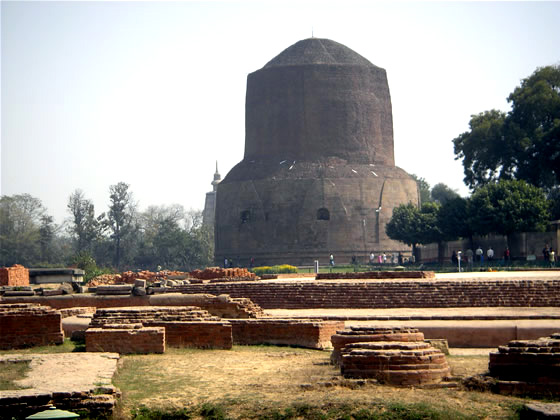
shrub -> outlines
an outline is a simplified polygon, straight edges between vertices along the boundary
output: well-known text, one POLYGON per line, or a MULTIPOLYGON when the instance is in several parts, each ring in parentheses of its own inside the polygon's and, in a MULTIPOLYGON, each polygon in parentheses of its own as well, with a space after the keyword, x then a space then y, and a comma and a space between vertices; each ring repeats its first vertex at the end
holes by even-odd
POLYGON ((253 272, 258 276, 265 274, 276 274, 293 273, 297 273, 297 267, 285 264, 283 265, 268 266, 254 267, 253 272))

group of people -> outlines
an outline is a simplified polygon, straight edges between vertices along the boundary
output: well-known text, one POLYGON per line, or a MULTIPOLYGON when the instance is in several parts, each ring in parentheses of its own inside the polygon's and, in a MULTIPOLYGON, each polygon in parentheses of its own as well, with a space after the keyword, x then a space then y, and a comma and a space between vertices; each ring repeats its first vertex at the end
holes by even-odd
MULTIPOLYGON (((369 265, 380 264, 386 264, 388 263, 393 264, 397 263, 401 265, 404 263, 404 259, 402 253, 393 253, 388 257, 385 252, 381 253, 376 256, 372 250, 369 255, 369 265)), ((329 262, 330 266, 335 267, 334 257, 332 253, 329 256, 329 262)), ((352 256, 351 263, 354 265, 358 264, 358 260, 356 256, 352 256)), ((410 262, 414 262, 414 257, 408 261, 410 262)))
MULTIPOLYGON (((464 257, 462 257, 462 261, 466 262, 468 266, 472 266, 475 261, 480 265, 484 264, 485 256, 488 262, 492 262, 495 257, 495 252, 491 246, 487 249, 486 254, 483 250, 480 245, 479 245, 475 251, 469 248, 464 254, 464 257)), ((510 251, 508 247, 506 247, 503 254, 503 261, 509 261, 511 257, 510 251)), ((452 263, 456 265, 459 261, 459 257, 455 249, 452 254, 451 259, 452 263)))

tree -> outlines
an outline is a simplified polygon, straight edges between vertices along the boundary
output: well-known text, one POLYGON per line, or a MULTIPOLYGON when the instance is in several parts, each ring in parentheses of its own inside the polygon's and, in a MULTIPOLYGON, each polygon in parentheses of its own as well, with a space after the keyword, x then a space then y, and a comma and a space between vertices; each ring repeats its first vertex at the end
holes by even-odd
POLYGON ((170 206, 151 206, 140 215, 141 233, 141 238, 138 252, 135 258, 135 263, 141 267, 153 269, 158 265, 168 269, 179 269, 189 271, 195 268, 202 268, 208 266, 213 260, 213 242, 212 231, 201 225, 201 211, 185 211, 183 207, 179 205, 170 206))
POLYGON ((456 197, 443 204, 438 213, 438 225, 446 241, 451 241, 460 238, 469 238, 470 242, 470 247, 473 248, 473 233, 472 231, 469 213, 468 200, 461 197, 456 197))
POLYGON ((27 194, 20 194, 22 195, 4 196, 0 197, 0 242, 2 245, 0 248, 0 266, 10 266, 14 264, 31 265, 39 261, 41 253, 40 246, 40 233, 39 228, 42 216, 47 212, 39 199, 27 194))
POLYGON ((114 263, 117 268, 121 269, 121 261, 123 250, 123 242, 130 238, 133 234, 136 228, 134 221, 136 206, 133 200, 132 193, 128 190, 130 186, 122 181, 117 184, 110 186, 110 203, 108 215, 109 225, 112 231, 112 236, 115 252, 115 256, 114 263))
POLYGON ((560 220, 560 187, 554 189, 549 193, 548 197, 551 215, 551 220, 560 220))
POLYGON ((487 111, 471 117, 470 129, 453 140, 456 159, 462 159, 465 173, 464 183, 473 189, 499 180, 520 179, 548 190, 560 184, 560 65, 539 68, 508 96, 508 101, 513 106, 508 114, 495 110, 487 111))
POLYGON ((41 262, 51 263, 53 258, 52 251, 52 247, 56 229, 56 225, 54 223, 54 218, 49 215, 45 214, 40 217, 41 223, 39 229, 41 262))
POLYGON ((420 205, 424 204, 423 203, 431 201, 430 186, 429 184, 424 178, 416 176, 415 174, 411 174, 412 178, 416 181, 418 189, 419 199, 420 205))
POLYGON ((544 231, 550 216, 549 211, 549 205, 543 190, 520 180, 510 180, 486 185, 480 188, 471 196, 469 203, 470 223, 474 232, 481 235, 492 233, 506 235, 509 244, 511 234, 517 232, 544 231))
POLYGON ((532 184, 547 189, 560 184, 560 65, 539 68, 529 77, 523 80, 520 86, 513 91, 507 99, 512 105, 512 109, 508 115, 510 132, 517 146, 516 173, 516 179, 523 179, 532 184))
POLYGON ((393 209, 393 213, 391 219, 386 226, 386 233, 392 239, 397 240, 413 247, 413 254, 416 255, 416 246, 419 244, 424 244, 441 241, 441 232, 437 224, 437 215, 440 205, 437 203, 429 202, 423 204, 420 210, 413 203, 402 204, 393 209))
POLYGON ((77 189, 70 196, 68 201, 67 208, 72 216, 70 223, 69 231, 75 240, 75 253, 79 254, 85 251, 89 253, 93 251, 96 242, 106 227, 104 220, 105 214, 103 213, 97 217, 95 215, 94 205, 92 201, 85 198, 84 194, 81 190, 77 189))
POLYGON ((456 198, 460 197, 458 193, 443 183, 438 183, 432 188, 431 193, 431 200, 438 202, 443 205, 449 201, 456 198))

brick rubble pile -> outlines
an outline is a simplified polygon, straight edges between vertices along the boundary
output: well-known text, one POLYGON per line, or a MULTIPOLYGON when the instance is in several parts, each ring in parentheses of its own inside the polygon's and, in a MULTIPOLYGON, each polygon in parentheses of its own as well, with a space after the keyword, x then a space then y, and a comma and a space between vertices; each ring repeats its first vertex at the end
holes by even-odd
POLYGON ((29 286, 29 270, 23 266, 17 264, 10 267, 6 267, 0 268, 0 286, 29 286))

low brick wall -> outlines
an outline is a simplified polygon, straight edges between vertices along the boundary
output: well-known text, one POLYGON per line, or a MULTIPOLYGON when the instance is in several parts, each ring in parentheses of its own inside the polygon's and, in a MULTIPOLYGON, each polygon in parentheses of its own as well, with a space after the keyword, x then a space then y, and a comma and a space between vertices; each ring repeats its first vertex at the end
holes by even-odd
POLYGON ((557 396, 560 391, 560 333, 556 333, 549 337, 544 337, 534 340, 512 340, 507 345, 498 347, 498 352, 490 353, 489 366, 490 375, 497 379, 496 390, 501 393, 520 395, 557 396))
POLYGON ((186 307, 131 307, 98 309, 92 320, 90 327, 86 332, 86 337, 91 328, 96 328, 108 325, 130 325, 139 324, 145 327, 161 327, 165 329, 165 343, 170 346, 186 347, 228 349, 232 348, 232 327, 230 323, 211 315, 206 311, 194 306, 186 307))
POLYGON ((336 331, 344 328, 344 321, 300 320, 264 319, 252 320, 230 320, 233 328, 233 344, 250 345, 264 344, 285 345, 290 345, 318 349, 331 348, 331 337, 336 331))
POLYGON ((207 349, 209 348, 216 349, 231 349, 233 344, 232 335, 232 325, 227 322, 214 321, 186 322, 174 321, 176 322, 148 322, 144 325, 164 327, 166 332, 166 345, 176 347, 191 347, 207 349))
POLYGON ((375 271, 371 272, 358 272, 336 273, 320 273, 316 275, 316 280, 326 280, 349 279, 426 279, 435 278, 435 273, 431 271, 375 271))
POLYGON ((9 303, 36 303, 57 309, 81 307, 109 308, 122 307, 151 306, 196 306, 205 310, 213 315, 225 318, 253 318, 262 316, 263 310, 249 299, 241 297, 235 298, 223 295, 219 296, 202 293, 186 294, 178 292, 176 293, 168 293, 146 296, 97 296, 93 294, 75 294, 59 296, 2 297, 0 302, 9 303))
POLYGON ((15 265, 11 267, 0 268, 0 286, 29 286, 29 270, 24 267, 20 265, 15 265))
POLYGON ((13 349, 53 344, 62 344, 64 337, 62 326, 62 318, 60 312, 47 307, 34 304, 0 304, 0 349, 13 349))
POLYGON ((89 328, 86 332, 86 351, 91 352, 115 352, 121 354, 137 354, 164 353, 165 349, 165 328, 161 327, 142 327, 142 324, 125 326, 121 325, 103 328, 89 328))
POLYGON ((266 309, 353 308, 426 308, 465 307, 560 307, 560 280, 509 280, 505 279, 491 280, 466 279, 453 281, 435 280, 369 282, 365 281, 348 281, 286 282, 272 283, 256 282, 192 285, 180 286, 181 290, 186 293, 208 293, 216 295, 227 294, 232 297, 246 297, 256 304, 266 309))

